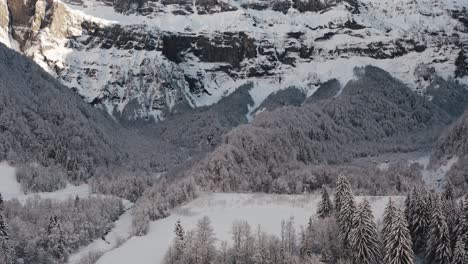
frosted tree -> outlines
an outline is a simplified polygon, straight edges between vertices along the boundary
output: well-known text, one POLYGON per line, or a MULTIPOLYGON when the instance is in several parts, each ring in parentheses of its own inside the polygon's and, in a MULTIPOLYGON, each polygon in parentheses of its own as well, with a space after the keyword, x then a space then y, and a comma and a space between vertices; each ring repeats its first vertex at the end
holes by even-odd
POLYGON ((384 211, 383 222, 382 234, 384 250, 384 254, 387 254, 388 250, 389 250, 388 247, 391 243, 390 239, 392 238, 393 226, 395 220, 396 214, 396 208, 394 205, 393 201, 390 197, 386 207, 384 211))
POLYGON ((335 195, 335 202, 337 217, 338 222, 340 231, 340 238, 346 250, 350 248, 349 234, 352 228, 353 224, 353 217, 356 210, 356 206, 349 182, 345 176, 339 176, 336 194, 335 195))
POLYGON ((374 264, 381 263, 380 245, 378 239, 378 233, 376 225, 374 221, 371 209, 369 202, 365 199, 360 203, 354 216, 353 227, 350 233, 349 237, 351 244, 351 253, 354 264, 374 264))
POLYGON ((451 243, 448 225, 447 225, 445 216, 444 216, 442 211, 440 202, 436 202, 434 206, 432 220, 430 224, 428 236, 428 240, 426 250, 426 259, 429 264, 449 264, 452 256, 451 243))
POLYGON ((459 239, 463 239, 463 241, 467 246, 468 244, 468 233, 468 194, 466 197, 465 195, 464 203, 462 200, 460 203, 460 211, 459 213, 460 215, 457 222, 456 221, 456 226, 454 231, 456 234, 456 241, 459 239))
MULTIPOLYGON (((181 224, 180 220, 177 220, 174 230, 175 237, 172 245, 168 250, 166 253, 163 263, 168 264, 178 264, 183 263, 186 258, 186 253, 187 255, 186 248, 186 239, 185 232, 181 224)), ((190 240, 189 243, 190 245, 190 240)))
POLYGON ((196 263, 203 264, 209 264, 213 263, 216 258, 216 251, 215 244, 216 240, 214 231, 211 225, 210 219, 206 216, 198 221, 194 236, 195 255, 195 259, 196 263))
POLYGON ((63 230, 60 222, 56 216, 50 217, 47 233, 47 247, 49 252, 56 258, 62 261, 66 260, 68 256, 68 253, 65 246, 65 238, 63 230))
POLYGON ((468 253, 465 246, 464 240, 461 236, 457 241, 455 245, 453 256, 453 258, 451 264, 464 264, 468 263, 468 253))
POLYGON ((294 218, 292 217, 287 221, 282 220, 281 227, 281 236, 282 246, 287 254, 290 255, 296 253, 297 249, 297 243, 296 231, 294 225, 294 218))
POLYGON ((326 218, 331 216, 333 212, 333 205, 329 196, 327 189, 323 186, 322 185, 321 194, 322 198, 317 211, 317 215, 321 218, 326 218))
POLYGON ((410 231, 413 241, 413 245, 416 252, 424 249, 426 243, 427 235, 429 228, 429 222, 431 210, 431 206, 430 195, 424 190, 419 189, 415 189, 411 196, 411 200, 409 203, 409 207, 406 211, 408 215, 407 218, 409 222, 409 227, 410 231))
POLYGON ((13 258, 12 254, 13 254, 10 244, 9 240, 8 227, 3 216, 2 212, 0 210, 0 263, 3 264, 13 264, 13 258))
POLYGON ((454 199, 454 193, 453 186, 450 180, 447 180, 446 187, 445 185, 445 190, 443 194, 444 199, 451 201, 455 200, 454 199))
POLYGON ((181 220, 177 220, 174 232, 176 237, 175 238, 174 244, 176 252, 176 254, 180 255, 184 252, 185 246, 185 232, 181 224, 181 220))
POLYGON ((341 175, 338 177, 336 190, 334 200, 335 198, 334 204, 335 202, 335 208, 337 212, 340 211, 344 197, 351 194, 351 186, 348 180, 344 175, 341 175))
POLYGON ((408 223, 403 212, 399 209, 395 209, 392 213, 392 223, 390 226, 388 234, 384 238, 384 244, 385 242, 384 251, 384 264, 414 264, 415 262, 412 241, 410 233, 407 227, 408 223))

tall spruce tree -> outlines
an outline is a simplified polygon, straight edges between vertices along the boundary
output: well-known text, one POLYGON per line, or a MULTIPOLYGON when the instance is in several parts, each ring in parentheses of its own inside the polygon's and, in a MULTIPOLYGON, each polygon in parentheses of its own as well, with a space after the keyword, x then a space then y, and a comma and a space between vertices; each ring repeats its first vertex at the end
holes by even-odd
POLYGON ((329 196, 327 189, 323 186, 322 185, 321 193, 321 197, 322 199, 318 207, 317 212, 318 217, 323 218, 321 219, 326 218, 331 216, 333 212, 333 205, 329 196))
POLYGON ((445 188, 443 195, 444 199, 446 200, 453 201, 454 199, 454 193, 453 186, 450 180, 447 180, 445 188))
POLYGON ((451 243, 449 229, 446 220, 446 218, 443 214, 440 201, 434 203, 432 219, 429 229, 427 246, 426 249, 426 259, 428 264, 450 264, 452 256, 451 243))
POLYGON ((347 178, 343 175, 339 175, 337 182, 337 185, 334 199, 335 207, 336 212, 340 211, 342 205, 342 201, 346 195, 352 194, 351 193, 351 186, 347 178))
POLYGON ((175 253, 177 256, 181 256, 184 252, 185 248, 185 232, 181 224, 181 220, 177 220, 175 227, 174 234, 175 232, 175 242, 174 240, 175 253))
POLYGON ((346 250, 350 249, 351 244, 349 239, 349 235, 353 226, 353 218, 356 211, 356 205, 354 199, 354 197, 351 192, 350 188, 345 188, 342 194, 340 194, 341 198, 339 199, 340 209, 337 213, 337 218, 340 230, 339 235, 345 249, 346 250))
POLYGON ((0 263, 3 264, 13 264, 13 253, 10 244, 9 240, 8 227, 6 222, 3 216, 3 214, 0 210, 0 263))
POLYGON ((414 264, 415 261, 411 237, 408 227, 407 229, 408 223, 403 212, 399 209, 395 209, 392 213, 392 222, 390 226, 390 231, 387 236, 384 240, 385 245, 384 248, 385 249, 384 264, 414 264))
POLYGON ((456 233, 456 237, 455 241, 458 241, 459 238, 463 239, 464 245, 468 245, 468 235, 468 195, 466 195, 464 201, 462 199, 460 202, 459 217, 456 222, 455 225, 454 232, 456 233))
POLYGON ((63 230, 60 222, 57 216, 50 217, 47 233, 47 247, 49 252, 57 259, 62 261, 66 261, 68 257, 68 253, 65 246, 65 238, 63 230))
POLYGON ((377 227, 376 226, 369 202, 365 198, 359 205, 354 216, 352 231, 350 233, 351 253, 354 264, 374 264, 381 263, 381 253, 380 251, 381 245, 379 244, 377 227))
POLYGON ((396 215, 396 208, 394 205, 393 201, 390 197, 387 204, 387 205, 384 211, 383 222, 382 234, 384 254, 386 254, 388 250, 387 246, 390 245, 391 241, 389 241, 392 236, 391 237, 391 233, 393 230, 393 226, 395 219, 396 215))
POLYGON ((426 244, 427 235, 429 228, 431 208, 431 199, 429 194, 424 190, 418 188, 411 196, 411 201, 409 204, 410 208, 407 210, 409 214, 408 218, 410 231, 413 242, 414 250, 416 253, 423 252, 426 244))
POLYGON ((455 245, 454 253, 453 254, 453 258, 451 264, 464 264, 468 263, 468 252, 467 252, 463 237, 460 237, 457 241, 455 245))

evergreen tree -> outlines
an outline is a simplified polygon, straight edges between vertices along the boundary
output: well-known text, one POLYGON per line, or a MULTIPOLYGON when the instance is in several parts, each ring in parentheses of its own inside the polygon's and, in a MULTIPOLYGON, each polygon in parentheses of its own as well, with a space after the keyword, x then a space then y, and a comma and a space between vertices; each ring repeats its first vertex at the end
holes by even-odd
POLYGON ((0 263, 3 264, 12 264, 13 262, 13 253, 9 242, 8 227, 3 216, 2 212, 0 210, 0 263))
POLYGON ((391 213, 392 223, 389 228, 391 229, 388 233, 386 238, 384 238, 385 245, 384 250, 385 248, 384 264, 414 264, 414 256, 412 242, 411 238, 410 233, 407 227, 408 223, 402 211, 398 209, 391 209, 392 204, 389 203, 389 209, 391 213))
POLYGON ((411 208, 408 209, 409 215, 408 219, 409 223, 410 231, 413 241, 414 251, 418 252, 422 251, 425 247, 430 220, 431 207, 430 195, 424 190, 420 189, 416 189, 412 196, 410 204, 411 208))
POLYGON ((468 263, 468 254, 465 247, 464 239, 461 236, 457 241, 455 247, 451 264, 464 264, 468 263))
POLYGON ((354 214, 353 228, 350 233, 351 251, 354 264, 374 264, 381 263, 380 245, 379 245, 377 228, 374 220, 369 202, 365 198, 359 205, 355 215, 354 214))
POLYGON ((456 232, 456 241, 461 238, 466 246, 467 244, 468 246, 468 235, 468 194, 465 198, 464 202, 460 200, 460 210, 459 214, 460 214, 458 221, 456 223, 455 231, 453 232, 456 232))
POLYGON ((3 198, 1 192, 0 194, 0 212, 4 210, 4 203, 3 198))
POLYGON ((350 249, 351 244, 349 237, 353 226, 354 216, 356 209, 354 198, 351 193, 346 193, 348 194, 344 195, 341 201, 341 205, 340 209, 338 213, 338 222, 340 230, 340 238, 343 244, 345 249, 350 249))
POLYGON ((175 249, 175 253, 177 256, 181 256, 184 252, 185 248, 185 232, 181 224, 180 220, 177 220, 174 232, 176 237, 175 238, 174 245, 175 249))
POLYGON ((56 216, 52 216, 49 221, 47 236, 47 247, 49 252, 56 258, 62 261, 66 261, 68 257, 68 253, 65 246, 65 239, 63 230, 60 222, 56 216))
POLYGON ((444 199, 451 201, 455 200, 454 199, 454 193, 453 186, 450 180, 447 180, 446 187, 445 185, 445 190, 443 194, 444 199))
POLYGON ((391 198, 389 198, 389 200, 385 209, 383 219, 382 237, 383 241, 384 254, 387 254, 389 249, 388 247, 391 243, 390 239, 392 238, 392 234, 394 227, 392 226, 394 223, 396 215, 396 208, 391 198))
POLYGON ((342 201, 346 195, 351 194, 351 186, 348 180, 344 175, 341 175, 338 177, 336 190, 334 200, 335 198, 335 208, 336 212, 340 211, 342 205, 342 201))
POLYGON ((444 216, 442 211, 440 202, 436 202, 434 205, 432 220, 429 228, 428 241, 426 249, 426 259, 429 264, 449 264, 452 256, 451 243, 448 225, 447 225, 445 216, 444 216))
POLYGON ((326 218, 331 216, 333 211, 333 205, 329 196, 327 189, 323 186, 322 185, 321 193, 322 199, 320 203, 317 211, 317 215, 321 218, 326 218))
POLYGON ((353 217, 356 210, 356 207, 350 184, 348 180, 344 175, 339 175, 337 183, 337 187, 335 195, 335 210, 340 231, 339 235, 345 249, 345 250, 349 250, 350 248, 349 234, 352 228, 353 221, 353 217))

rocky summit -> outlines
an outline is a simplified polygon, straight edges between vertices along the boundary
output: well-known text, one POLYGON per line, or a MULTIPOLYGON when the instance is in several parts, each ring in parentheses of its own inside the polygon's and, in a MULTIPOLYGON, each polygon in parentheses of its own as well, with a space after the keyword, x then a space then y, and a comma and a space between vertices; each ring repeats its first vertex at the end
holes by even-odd
POLYGON ((254 102, 250 109, 257 109, 269 95, 279 90, 295 87, 310 96, 323 84, 335 78, 342 88, 349 80, 355 79, 355 66, 373 65, 385 70, 419 93, 426 94, 427 89, 437 78, 457 80, 463 84, 468 84, 468 0, 401 0, 391 1, 369 0, 99 0, 0 0, 0 41, 29 57, 88 102, 106 110, 119 120, 162 120, 172 113, 214 104, 246 83, 251 83, 250 94, 254 102))

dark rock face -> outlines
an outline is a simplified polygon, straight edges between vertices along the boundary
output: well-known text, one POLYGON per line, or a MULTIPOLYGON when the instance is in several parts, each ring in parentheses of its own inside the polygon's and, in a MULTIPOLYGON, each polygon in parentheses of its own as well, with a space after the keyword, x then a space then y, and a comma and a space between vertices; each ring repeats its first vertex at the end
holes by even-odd
POLYGON ((118 49, 129 50, 135 49, 136 50, 145 50, 150 51, 158 49, 158 43, 159 39, 157 35, 152 33, 151 30, 145 31, 139 26, 135 26, 123 27, 117 24, 109 27, 101 27, 95 23, 87 21, 82 23, 82 27, 85 32, 83 36, 71 38, 70 45, 75 45, 77 41, 88 48, 93 48, 99 46, 104 49, 109 49, 113 47, 118 49))
POLYGON ((224 62, 229 64, 235 68, 239 68, 241 63, 244 59, 253 58, 256 56, 256 46, 253 38, 250 38, 246 33, 242 32, 236 33, 227 32, 220 34, 216 34, 212 36, 208 36, 191 34, 168 34, 163 36, 162 41, 162 52, 168 59, 174 62, 179 63, 184 61, 184 55, 191 53, 199 58, 203 62, 224 62))

